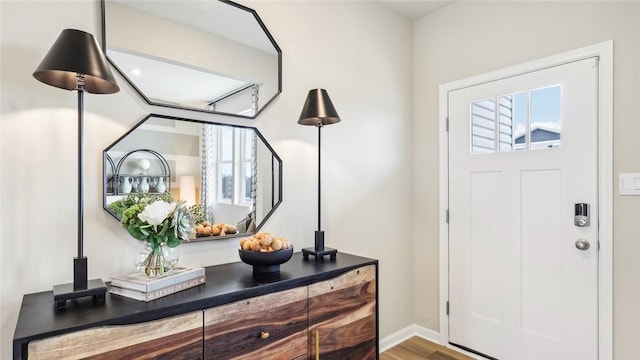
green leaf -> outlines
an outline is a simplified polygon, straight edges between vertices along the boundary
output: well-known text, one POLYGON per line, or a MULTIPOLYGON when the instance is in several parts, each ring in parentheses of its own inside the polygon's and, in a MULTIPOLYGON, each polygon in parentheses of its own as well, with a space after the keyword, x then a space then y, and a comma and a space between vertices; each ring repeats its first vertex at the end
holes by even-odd
POLYGON ((179 246, 181 243, 180 239, 178 239, 172 232, 167 235, 167 239, 166 244, 168 247, 173 248, 179 246))
POLYGON ((134 227, 127 227, 126 229, 129 233, 132 236, 137 239, 141 240, 145 240, 148 238, 148 234, 143 234, 138 228, 134 227))

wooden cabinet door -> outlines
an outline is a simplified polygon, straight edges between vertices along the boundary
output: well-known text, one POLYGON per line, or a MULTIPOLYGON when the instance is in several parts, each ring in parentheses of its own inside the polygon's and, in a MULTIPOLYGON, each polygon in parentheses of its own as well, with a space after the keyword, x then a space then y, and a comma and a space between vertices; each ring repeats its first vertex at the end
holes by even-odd
POLYGON ((296 358, 307 353, 307 286, 253 298, 205 310, 204 315, 204 347, 205 359, 217 360, 234 359, 259 359, 263 360, 274 359, 280 360, 296 358))
POLYGON ((377 358, 376 296, 376 269, 374 265, 369 265, 349 272, 336 278, 314 284, 309 286, 309 359, 335 360, 354 359, 363 360, 377 358))
POLYGON ((30 342, 28 346, 28 359, 107 359, 112 360, 123 359, 202 359, 202 347, 203 341, 202 334, 203 314, 201 310, 191 313, 164 319, 137 324, 129 325, 107 326, 78 331, 58 336, 30 342))

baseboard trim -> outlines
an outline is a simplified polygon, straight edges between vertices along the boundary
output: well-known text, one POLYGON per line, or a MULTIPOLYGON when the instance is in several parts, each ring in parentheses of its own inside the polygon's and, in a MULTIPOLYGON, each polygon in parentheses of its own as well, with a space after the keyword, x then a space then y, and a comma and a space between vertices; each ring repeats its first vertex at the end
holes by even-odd
POLYGON ((405 328, 399 330, 384 338, 380 340, 380 351, 381 353, 414 336, 418 336, 425 339, 435 343, 439 343, 439 332, 429 329, 425 327, 413 324, 405 328))
POLYGON ((417 336, 437 344, 440 344, 450 349, 468 356, 474 359, 483 360, 487 360, 485 358, 473 353, 464 350, 449 344, 441 344, 440 339, 440 333, 422 326, 413 324, 409 326, 393 333, 380 340, 380 353, 381 353, 409 339, 414 336, 417 336))

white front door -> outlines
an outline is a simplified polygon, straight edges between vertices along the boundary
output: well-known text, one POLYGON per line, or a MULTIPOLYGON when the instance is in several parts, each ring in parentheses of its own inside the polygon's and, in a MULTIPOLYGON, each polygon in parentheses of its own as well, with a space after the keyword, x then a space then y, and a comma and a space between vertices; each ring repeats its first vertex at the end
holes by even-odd
POLYGON ((582 360, 598 359, 598 241, 597 236, 598 210, 598 61, 595 57, 525 74, 449 92, 448 96, 449 130, 449 343, 501 360, 545 359, 582 360), (590 226, 574 225, 576 204, 589 204, 590 226))

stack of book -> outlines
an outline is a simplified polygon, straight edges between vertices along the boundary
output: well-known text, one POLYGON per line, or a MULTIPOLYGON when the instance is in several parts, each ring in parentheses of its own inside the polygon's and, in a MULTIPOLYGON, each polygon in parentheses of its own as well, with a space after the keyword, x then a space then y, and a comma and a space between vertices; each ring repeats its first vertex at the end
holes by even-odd
POLYGON ((111 277, 111 283, 109 290, 111 293, 146 302, 150 301, 181 291, 200 285, 205 284, 205 273, 204 268, 198 267, 179 267, 164 275, 154 278, 150 278, 143 274, 139 273, 115 277, 111 277))

